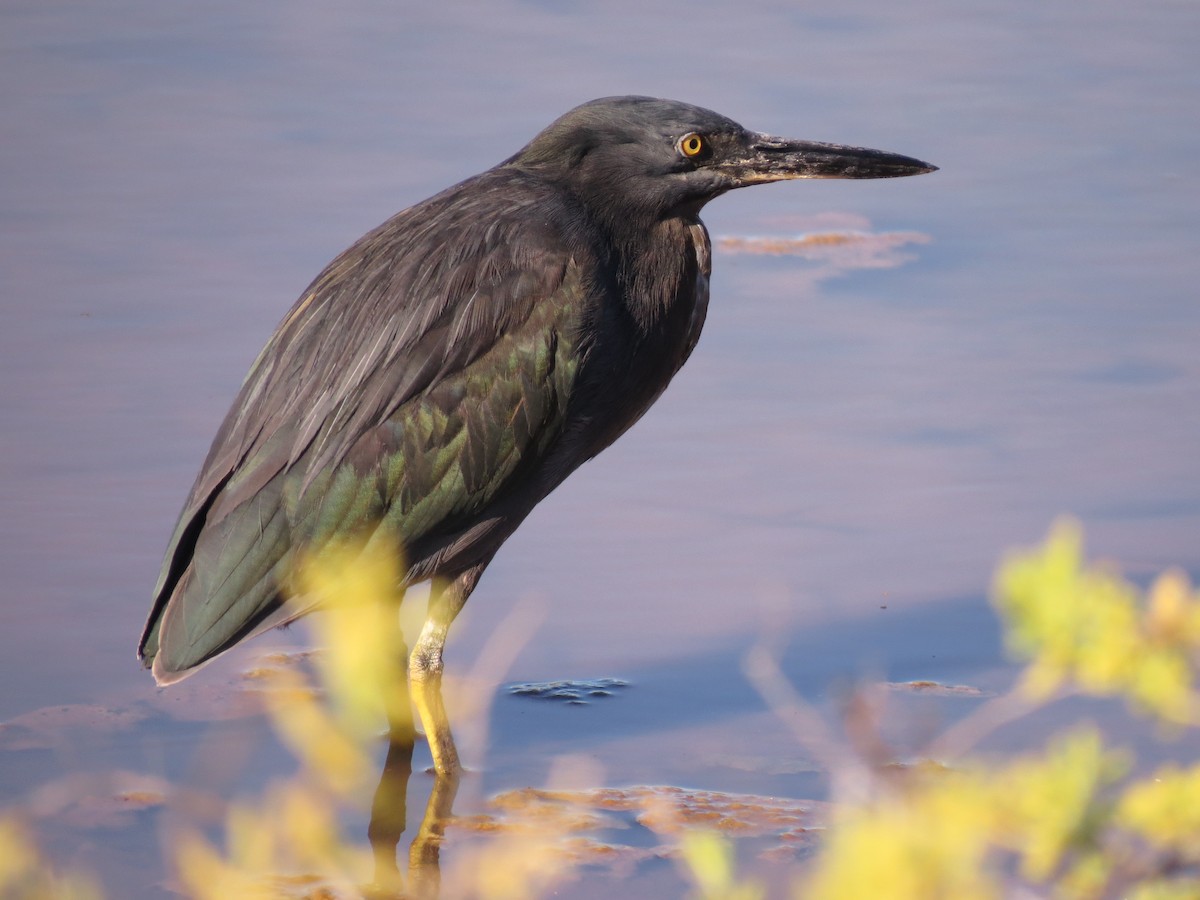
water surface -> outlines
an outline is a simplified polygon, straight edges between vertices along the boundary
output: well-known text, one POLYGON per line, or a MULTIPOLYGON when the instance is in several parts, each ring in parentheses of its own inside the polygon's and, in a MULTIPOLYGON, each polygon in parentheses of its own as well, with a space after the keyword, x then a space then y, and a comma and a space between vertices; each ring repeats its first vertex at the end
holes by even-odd
MULTIPOLYGON (((38 787, 79 771, 131 770, 175 782, 196 777, 197 750, 240 734, 246 746, 229 793, 289 769, 258 720, 217 726, 225 686, 262 645, 207 669, 212 703, 159 698, 132 656, 166 539, 206 447, 250 362, 284 311, 328 258, 393 212, 506 157, 563 110, 595 96, 641 92, 708 105, 757 130, 896 150, 938 163, 936 175, 899 181, 795 183, 740 192, 712 203, 704 216, 715 239, 850 231, 913 236, 892 250, 818 258, 715 252, 709 325, 692 361, 644 421, 541 505, 497 558, 453 633, 448 664, 465 672, 521 597, 539 612, 539 630, 495 683, 619 677, 632 683, 623 694, 580 708, 497 694, 486 739, 462 739, 479 774, 475 796, 544 782, 556 757, 580 753, 596 763, 598 780, 819 798, 824 780, 742 677, 740 660, 768 621, 788 636, 783 666, 804 695, 819 702, 845 677, 928 678, 1001 690, 1013 676, 983 596, 1001 550, 1038 540, 1059 512, 1081 516, 1092 548, 1141 580, 1172 562, 1200 570, 1200 369, 1198 108, 1200 13, 1193 4, 854 3, 837 6, 508 2, 407 9, 383 2, 167 5, 134 0, 104 4, 11 2, 0 15, 0 543, 0 722, 74 704, 108 710, 0 749, 0 806, 26 803, 38 787)), ((162 879, 154 810, 92 828, 47 813, 40 824, 56 859, 92 865, 124 896, 161 896, 162 879)), ((670 863, 640 863, 621 890, 646 897, 683 890, 670 863)), ((1036 746, 1054 722, 1035 722, 998 740, 1008 746, 1036 746)), ((946 718, 966 708, 948 700, 933 705, 946 718)))

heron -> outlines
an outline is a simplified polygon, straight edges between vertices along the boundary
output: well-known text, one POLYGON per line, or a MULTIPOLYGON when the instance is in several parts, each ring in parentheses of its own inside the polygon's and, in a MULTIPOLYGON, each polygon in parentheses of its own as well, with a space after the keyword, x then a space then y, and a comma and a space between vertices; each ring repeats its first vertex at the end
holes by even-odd
POLYGON ((304 553, 336 539, 384 537, 403 558, 402 585, 431 584, 425 621, 409 653, 397 621, 397 642, 407 657, 409 684, 439 775, 461 769, 439 696, 446 634, 499 548, 543 498, 631 427, 659 397, 697 345, 708 306, 712 243, 699 215, 707 202, 733 189, 787 179, 900 177, 932 172, 937 167, 896 153, 759 134, 709 109, 671 100, 623 95, 595 100, 568 111, 503 162, 393 216, 338 255, 301 294, 252 365, 191 489, 168 545, 137 654, 160 685, 174 683, 240 642, 303 615, 310 607, 289 597, 289 573, 304 553))

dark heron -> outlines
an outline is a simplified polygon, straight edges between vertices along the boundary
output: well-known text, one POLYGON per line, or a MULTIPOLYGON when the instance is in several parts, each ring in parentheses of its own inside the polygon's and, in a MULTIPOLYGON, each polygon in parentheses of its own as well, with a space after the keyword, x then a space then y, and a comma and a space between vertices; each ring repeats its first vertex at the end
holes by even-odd
POLYGON ((440 774, 459 767, 437 694, 447 631, 496 552, 534 507, 579 466, 616 440, 649 408, 692 352, 704 322, 709 292, 710 240, 698 213, 709 200, 735 188, 786 179, 896 177, 932 172, 931 164, 888 152, 767 136, 704 108, 643 96, 594 100, 565 114, 501 164, 394 216, 339 255, 303 293, 257 358, 213 443, 170 541, 138 653, 160 684, 170 684, 241 641, 304 614, 303 599, 285 603, 290 569, 302 553, 337 538, 385 535, 405 561, 404 585, 431 581, 427 618, 409 660, 410 687, 440 774))

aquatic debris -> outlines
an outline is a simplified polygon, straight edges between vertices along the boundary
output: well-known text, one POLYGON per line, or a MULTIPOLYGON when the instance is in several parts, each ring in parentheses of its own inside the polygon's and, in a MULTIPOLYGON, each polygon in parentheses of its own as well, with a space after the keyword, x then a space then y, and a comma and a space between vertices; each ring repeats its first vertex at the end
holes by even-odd
POLYGON ((622 679, 605 677, 591 680, 570 680, 546 682, 534 682, 510 684, 506 689, 509 694, 516 696, 524 696, 538 699, 562 701, 570 705, 586 705, 593 700, 611 696, 625 688, 631 686, 629 682, 622 679))
MULTIPOLYGON (((173 686, 170 691, 157 690, 150 702, 156 708, 177 720, 207 722, 228 721, 265 715, 270 694, 279 690, 281 678, 308 666, 321 650, 304 649, 300 650, 274 650, 254 657, 247 668, 221 679, 212 677, 189 680, 173 686)), ((310 685, 304 689, 312 696, 319 696, 322 692, 310 685)))
POLYGON ((128 771, 117 771, 94 773, 73 773, 37 787, 30 795, 25 805, 28 812, 38 819, 54 819, 70 827, 86 829, 125 827, 136 813, 164 805, 171 789, 167 781, 157 776, 128 771))
POLYGON ((715 243, 720 250, 731 253, 761 255, 787 255, 811 258, 826 258, 836 254, 851 252, 857 257, 863 267, 880 267, 897 264, 900 260, 891 255, 891 251, 903 246, 930 242, 929 236, 918 232, 897 232, 875 233, 856 231, 800 234, 790 237, 728 236, 719 238, 715 243))
POLYGON ((321 655, 325 651, 315 648, 267 652, 256 657, 252 666, 242 671, 241 678, 251 680, 267 677, 280 669, 294 669, 304 666, 321 655))
POLYGON ((116 732, 129 728, 147 716, 144 711, 89 704, 68 704, 44 707, 22 714, 0 724, 0 750, 54 749, 72 740, 72 732, 85 729, 92 737, 97 733, 116 732))
POLYGON ((915 680, 906 682, 890 682, 884 684, 888 690, 936 696, 958 696, 981 697, 989 696, 987 692, 973 686, 947 684, 930 680, 915 680))
POLYGON ((678 836, 695 829, 707 829, 742 838, 768 839, 759 855, 768 859, 791 859, 810 846, 828 817, 828 804, 816 801, 692 789, 670 786, 637 786, 578 790, 517 789, 501 793, 488 802, 491 812, 454 818, 451 827, 470 833, 489 834, 504 833, 556 835, 560 841, 559 850, 575 863, 597 865, 627 863, 635 859, 676 855, 678 836), (629 845, 613 842, 613 831, 637 828, 647 830, 663 840, 648 848, 640 836, 629 845), (606 831, 604 840, 588 836, 587 832, 606 831))

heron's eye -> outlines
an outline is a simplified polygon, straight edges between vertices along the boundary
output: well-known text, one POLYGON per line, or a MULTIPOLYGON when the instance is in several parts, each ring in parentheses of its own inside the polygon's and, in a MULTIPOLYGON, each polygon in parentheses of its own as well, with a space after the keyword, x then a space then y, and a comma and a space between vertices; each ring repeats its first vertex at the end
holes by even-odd
POLYGON ((704 151, 706 146, 704 138, 700 135, 696 133, 689 133, 680 138, 677 145, 678 151, 686 158, 696 158, 704 151))

